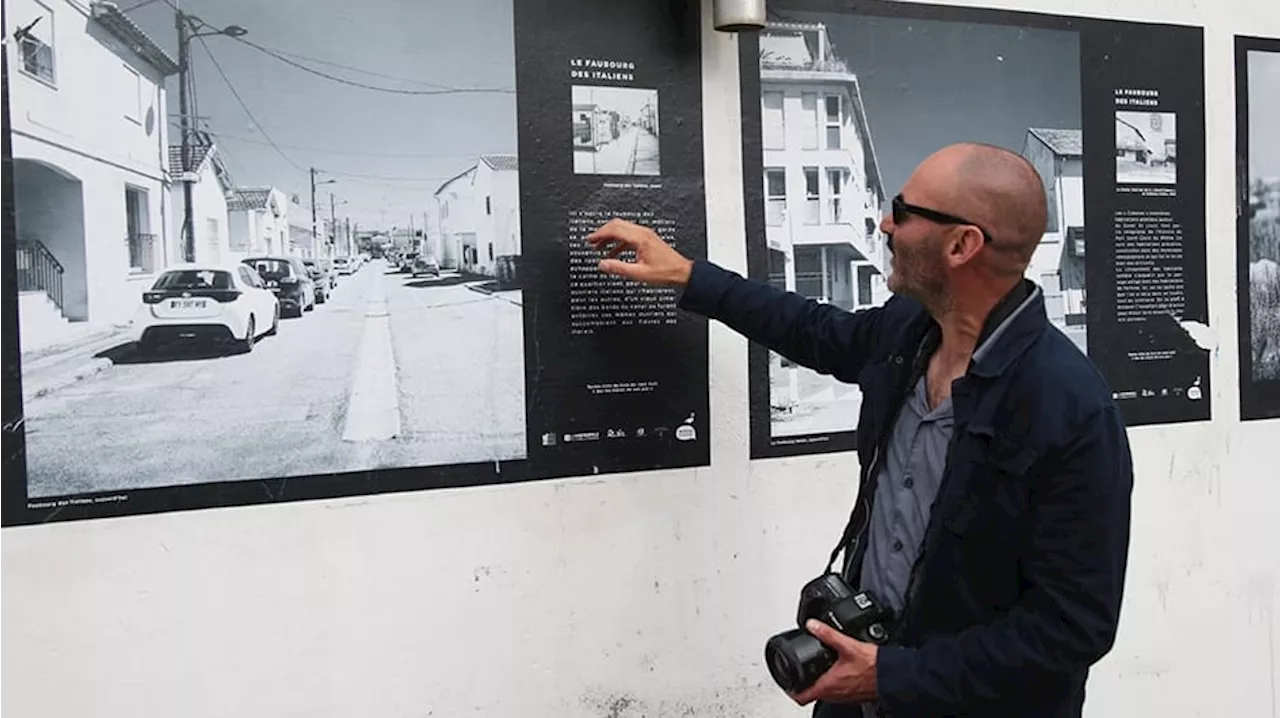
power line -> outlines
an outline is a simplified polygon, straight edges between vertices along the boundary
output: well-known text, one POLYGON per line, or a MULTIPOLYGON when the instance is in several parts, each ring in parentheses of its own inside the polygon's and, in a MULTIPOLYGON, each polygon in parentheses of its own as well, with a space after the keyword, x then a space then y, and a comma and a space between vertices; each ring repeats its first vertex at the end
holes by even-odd
POLYGON ((321 168, 316 168, 327 174, 348 177, 381 180, 397 182, 438 182, 449 178, 444 176, 436 177, 399 177, 371 174, 367 174, 344 172, 321 168))
POLYGON ((233 38, 238 42, 253 48, 283 63, 317 76, 334 82, 363 89, 394 94, 420 96, 431 96, 461 94, 514 94, 515 89, 485 88, 454 88, 430 90, 415 90, 381 87, 342 78, 322 72, 295 61, 275 51, 240 38, 233 38))
POLYGON ((287 57, 346 70, 371 76, 440 89, 457 89, 450 86, 433 83, 414 78, 410 78, 373 71, 339 63, 272 48, 273 52, 287 57))
MULTIPOLYGON (((436 159, 465 157, 471 157, 481 153, 453 153, 431 154, 391 153, 380 153, 349 151, 310 146, 279 144, 282 148, 311 152, 360 157, 388 158, 436 159)), ((258 139, 218 132, 213 132, 222 139, 251 144, 264 145, 271 144, 258 139)))
POLYGON ((197 37, 216 70, 242 109, 259 132, 273 149, 288 163, 301 172, 308 171, 290 158, 269 136, 242 98, 220 65, 203 37, 197 37))

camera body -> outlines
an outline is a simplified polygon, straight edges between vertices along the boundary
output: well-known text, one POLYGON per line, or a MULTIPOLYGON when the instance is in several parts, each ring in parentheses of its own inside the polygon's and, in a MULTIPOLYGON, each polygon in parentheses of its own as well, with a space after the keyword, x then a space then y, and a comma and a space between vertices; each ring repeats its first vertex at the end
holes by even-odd
POLYGON ((787 630, 770 638, 765 644, 765 661, 772 678, 783 690, 794 693, 807 689, 836 662, 837 655, 803 627, 808 620, 815 619, 856 640, 882 645, 888 641, 889 635, 886 626, 892 619, 892 611, 883 605, 868 591, 853 591, 838 574, 827 573, 807 583, 801 590, 797 613, 797 628, 787 630))

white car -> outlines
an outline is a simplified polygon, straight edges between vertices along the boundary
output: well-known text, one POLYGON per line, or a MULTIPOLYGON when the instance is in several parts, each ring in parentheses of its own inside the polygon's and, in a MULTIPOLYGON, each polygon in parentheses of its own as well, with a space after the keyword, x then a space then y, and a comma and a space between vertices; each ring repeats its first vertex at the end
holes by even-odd
POLYGON ((258 335, 275 335, 279 324, 280 312, 279 301, 253 268, 244 264, 224 265, 184 265, 165 270, 142 296, 142 302, 133 321, 134 338, 140 351, 147 352, 169 344, 195 344, 202 343, 229 344, 244 352, 251 350, 258 335))

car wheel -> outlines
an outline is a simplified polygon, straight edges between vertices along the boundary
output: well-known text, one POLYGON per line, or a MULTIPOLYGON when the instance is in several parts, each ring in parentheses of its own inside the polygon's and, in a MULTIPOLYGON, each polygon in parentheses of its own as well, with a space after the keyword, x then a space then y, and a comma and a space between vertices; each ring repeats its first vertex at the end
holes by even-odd
POLYGON ((249 319, 244 340, 240 343, 240 349, 242 353, 247 353, 252 351, 256 337, 256 327, 255 318, 251 315, 249 319))

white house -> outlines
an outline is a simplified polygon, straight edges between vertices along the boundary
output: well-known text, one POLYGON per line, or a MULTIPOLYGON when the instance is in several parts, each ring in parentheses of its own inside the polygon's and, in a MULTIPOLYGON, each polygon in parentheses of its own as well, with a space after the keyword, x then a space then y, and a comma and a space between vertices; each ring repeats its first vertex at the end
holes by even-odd
POLYGON ((71 0, 6 0, 6 24, 12 34, 4 49, 9 53, 14 192, 19 282, 22 293, 21 334, 26 350, 90 328, 126 324, 157 270, 178 257, 170 257, 167 180, 168 150, 164 80, 178 71, 177 63, 111 3, 71 0))
POLYGON ((436 256, 442 268, 455 269, 471 273, 512 280, 521 250, 518 156, 509 154, 485 154, 464 171, 446 182, 434 193, 437 205, 435 214, 438 227, 424 232, 425 251, 436 256))
POLYGON ((189 178, 192 182, 192 230, 194 245, 194 259, 198 262, 221 262, 230 255, 228 200, 234 185, 214 144, 207 136, 199 135, 197 140, 189 145, 187 163, 183 161, 181 144, 169 148, 169 166, 173 184, 170 191, 172 211, 169 256, 179 261, 184 257, 184 238, 182 230, 185 207, 184 180, 189 178))
POLYGON ((1048 207, 1048 219, 1046 230, 1026 272, 1027 277, 1042 285, 1045 294, 1046 310, 1050 319, 1079 345, 1083 351, 1086 347, 1085 246, 1082 131, 1078 129, 1029 128, 1025 136, 1022 153, 1036 168, 1044 181, 1048 207))
POLYGON ((521 249, 520 200, 517 156, 505 154, 481 155, 477 164, 473 182, 475 209, 476 244, 479 255, 474 271, 480 274, 513 280, 521 249))
POLYGON ((264 254, 281 255, 290 253, 291 248, 288 211, 289 201, 284 192, 272 187, 234 188, 227 203, 229 228, 229 253, 232 258, 264 254))
POLYGON ((443 183, 434 194, 438 209, 437 218, 439 224, 438 247, 429 247, 429 251, 436 256, 442 269, 467 270, 478 262, 476 247, 476 220, 473 181, 478 166, 474 165, 443 183))
POLYGON ((823 23, 770 23, 760 35, 760 52, 765 210, 771 280, 791 291, 850 310, 882 303, 888 295, 885 285, 889 256, 879 225, 885 194, 856 75, 835 54, 823 23))

